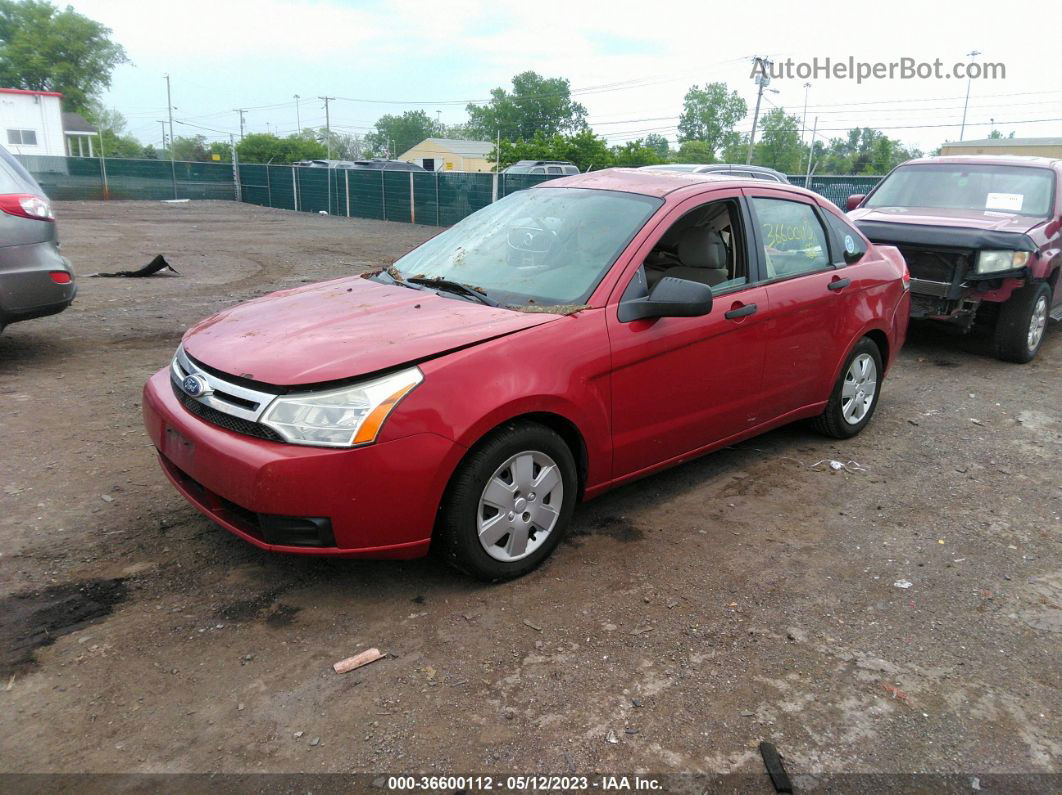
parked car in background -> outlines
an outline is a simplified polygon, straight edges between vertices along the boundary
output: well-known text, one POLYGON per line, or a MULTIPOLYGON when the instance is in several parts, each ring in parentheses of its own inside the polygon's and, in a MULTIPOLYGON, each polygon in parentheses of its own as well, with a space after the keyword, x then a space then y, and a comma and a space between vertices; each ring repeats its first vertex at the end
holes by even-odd
POLYGON ((316 168, 351 169, 365 169, 411 171, 426 171, 422 167, 414 163, 403 161, 378 158, 376 159, 349 161, 350 160, 302 160, 292 164, 296 166, 316 168))
POLYGON ((258 547, 282 552, 351 557, 415 557, 433 545, 460 569, 487 580, 519 576, 541 563, 560 542, 578 500, 795 420, 810 419, 827 435, 845 439, 861 432, 874 414, 886 373, 904 340, 909 310, 905 267, 897 249, 872 245, 831 203, 803 189, 755 180, 716 180, 699 175, 612 169, 549 181, 492 203, 407 254, 385 270, 287 290, 224 310, 188 330, 171 363, 148 380, 142 404, 146 426, 168 478, 195 507, 219 524, 258 547))
POLYGON ((521 160, 503 169, 502 173, 521 174, 573 175, 580 173, 578 167, 573 163, 569 161, 543 160, 521 160))
POLYGON ((745 179, 759 179, 767 181, 789 184, 787 176, 773 169, 761 166, 728 164, 674 164, 651 165, 639 167, 646 170, 652 170, 676 172, 712 174, 737 177, 745 179))
POLYGON ((911 160, 895 168, 868 194, 848 197, 849 215, 870 240, 899 247, 912 274, 912 317, 949 322, 969 331, 977 318, 993 324, 996 356, 1006 361, 1030 362, 1040 349, 1048 319, 1062 320, 1062 287, 1058 284, 1062 261, 1062 160, 1023 156, 946 156, 911 160))
POLYGON ((405 161, 374 158, 375 159, 353 161, 350 165, 340 166, 345 168, 406 171, 411 171, 422 172, 426 170, 419 165, 414 163, 405 161))
POLYGON ((61 312, 70 305, 76 294, 74 275, 70 265, 60 253, 56 225, 50 202, 37 182, 13 156, 0 146, 0 332, 8 324, 61 312))

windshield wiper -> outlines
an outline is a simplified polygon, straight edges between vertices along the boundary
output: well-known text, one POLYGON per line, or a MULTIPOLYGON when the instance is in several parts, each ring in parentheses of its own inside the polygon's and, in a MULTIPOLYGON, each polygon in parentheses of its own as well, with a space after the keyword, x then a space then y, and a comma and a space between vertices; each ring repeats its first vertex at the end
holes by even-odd
POLYGON ((443 278, 433 277, 410 277, 405 280, 410 283, 470 296, 482 303, 489 306, 496 307, 500 306, 499 302, 488 296, 483 290, 455 281, 443 278))
POLYGON ((423 288, 411 284, 403 278, 394 276, 390 270, 391 269, 384 269, 375 274, 376 277, 385 276, 394 284, 411 289, 418 290, 423 288))

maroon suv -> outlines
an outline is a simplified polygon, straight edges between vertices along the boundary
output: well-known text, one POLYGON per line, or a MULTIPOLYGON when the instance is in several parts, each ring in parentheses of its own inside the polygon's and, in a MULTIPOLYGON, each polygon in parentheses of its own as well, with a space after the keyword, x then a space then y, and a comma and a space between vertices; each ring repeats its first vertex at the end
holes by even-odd
POLYGON ((847 209, 861 231, 875 243, 893 245, 902 251, 911 274, 912 318, 948 321, 969 330, 977 318, 993 323, 996 356, 1007 361, 1028 362, 1039 352, 1048 319, 1062 320, 1062 290, 1059 286, 1059 272, 1062 265, 1062 160, 1022 156, 951 156, 911 160, 895 168, 870 194, 850 196, 847 209))

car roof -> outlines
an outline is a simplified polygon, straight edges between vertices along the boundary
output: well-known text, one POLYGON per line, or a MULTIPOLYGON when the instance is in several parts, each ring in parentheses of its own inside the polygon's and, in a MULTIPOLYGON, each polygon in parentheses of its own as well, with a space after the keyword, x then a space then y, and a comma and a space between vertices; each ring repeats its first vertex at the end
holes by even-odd
POLYGON ((1062 167, 1062 159, 1037 156, 1001 154, 999 155, 955 155, 924 157, 907 161, 901 165, 945 164, 950 163, 961 164, 1002 165, 1042 167, 1051 167, 1058 168, 1062 167))
POLYGON ((782 190, 819 199, 817 194, 787 183, 768 183, 762 180, 709 173, 695 173, 634 168, 611 168, 603 170, 557 178, 540 184, 533 189, 570 187, 620 191, 657 197, 661 198, 676 191, 708 186, 729 187, 734 186, 761 189, 782 190))

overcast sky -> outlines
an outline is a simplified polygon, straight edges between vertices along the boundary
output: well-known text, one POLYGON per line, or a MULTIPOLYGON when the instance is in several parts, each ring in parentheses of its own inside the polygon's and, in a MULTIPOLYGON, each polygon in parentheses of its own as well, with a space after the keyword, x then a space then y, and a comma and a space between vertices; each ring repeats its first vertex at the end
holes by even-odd
MULTIPOLYGON (((145 142, 160 142, 159 119, 166 118, 165 72, 171 75, 178 136, 200 132, 215 140, 240 129, 235 107, 247 107, 247 131, 295 132, 297 93, 302 127, 324 125, 323 94, 337 97, 330 114, 334 129, 365 134, 380 115, 421 108, 451 124, 465 119, 464 103, 487 98, 491 90, 525 69, 570 79, 574 96, 588 108, 591 126, 617 144, 656 131, 673 140, 684 93, 691 84, 723 80, 746 97, 751 115, 739 128, 749 130, 756 88, 749 74, 754 54, 798 62, 819 59, 878 61, 942 59, 946 70, 972 50, 982 51, 977 60, 1004 64, 1007 78, 972 81, 965 139, 986 137, 992 118, 1000 130, 1020 136, 1062 136, 1062 75, 1056 50, 1062 23, 1062 2, 841 2, 798 3, 763 0, 742 3, 545 0, 470 0, 361 2, 337 0, 70 0, 75 9, 111 27, 133 63, 116 69, 106 103, 126 115, 131 132, 145 142)), ((820 136, 831 137, 852 126, 872 126, 926 150, 958 138, 967 81, 954 79, 857 81, 810 78, 808 129, 817 115, 820 136)), ((777 106, 803 116, 806 79, 772 80, 763 108, 777 106)))

